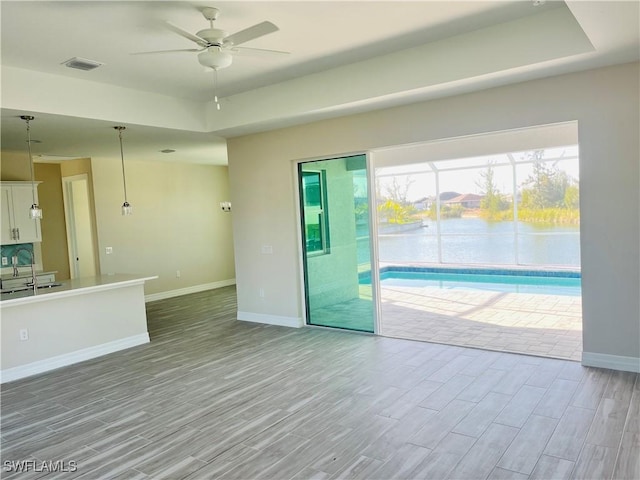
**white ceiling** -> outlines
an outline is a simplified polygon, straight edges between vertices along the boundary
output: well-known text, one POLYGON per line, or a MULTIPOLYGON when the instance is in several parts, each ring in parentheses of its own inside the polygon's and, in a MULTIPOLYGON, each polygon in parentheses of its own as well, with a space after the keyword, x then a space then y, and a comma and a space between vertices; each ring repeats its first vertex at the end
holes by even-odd
POLYGON ((43 142, 33 146, 37 154, 73 156, 112 157, 114 153, 114 124, 127 124, 126 147, 140 159, 225 164, 224 137, 490 87, 533 78, 638 60, 640 47, 638 2, 588 1, 547 2, 537 7, 527 1, 379 1, 189 2, 1 1, 2 150, 24 149, 24 124, 16 117, 22 113, 34 113, 33 136, 43 142), (213 5, 221 10, 216 26, 232 33, 267 19, 280 27, 279 31, 250 42, 244 46, 290 51, 287 57, 236 57, 233 64, 217 74, 223 111, 213 109, 213 74, 202 69, 193 52, 132 57, 131 52, 187 48, 195 45, 164 27, 166 19, 193 33, 209 25, 198 9, 213 5), (106 63, 103 67, 89 72, 69 69, 60 63, 75 56, 106 63), (178 150, 173 156, 158 152, 166 147, 178 150))
MULTIPOLYGON (((193 48, 195 44, 167 29, 163 22, 167 20, 193 33, 209 26, 199 10, 202 5, 216 6, 221 12, 214 26, 233 33, 265 20, 274 22, 281 30, 245 44, 250 47, 290 51, 289 56, 261 57, 237 56, 232 67, 219 72, 221 95, 230 95, 446 37, 537 12, 529 2, 363 2, 166 2, 162 1, 118 2, 58 2, 2 1, 2 64, 8 65, 203 101, 211 100, 212 75, 199 65, 195 53, 184 52, 149 56, 130 56, 132 52, 193 48), (67 68, 60 63, 75 56, 103 62, 105 66, 89 73, 67 68)), ((554 8, 550 3, 540 8, 554 8)))

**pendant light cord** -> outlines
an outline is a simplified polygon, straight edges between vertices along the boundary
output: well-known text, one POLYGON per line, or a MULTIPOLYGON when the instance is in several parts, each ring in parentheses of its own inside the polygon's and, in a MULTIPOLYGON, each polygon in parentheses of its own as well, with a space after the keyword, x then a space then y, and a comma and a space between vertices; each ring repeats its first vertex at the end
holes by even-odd
POLYGON ((25 119, 27 127, 27 137, 28 153, 29 157, 31 174, 32 188, 32 205, 36 205, 35 192, 35 187, 33 184, 35 180, 34 162, 33 161, 31 147, 30 126, 30 122, 31 118, 27 117, 25 119))
POLYGON ((120 146, 121 154, 121 159, 122 171, 123 179, 124 197, 125 203, 128 203, 127 198, 126 178, 125 173, 124 157, 123 152, 122 129, 123 131, 125 127, 113 127, 117 129, 118 129, 119 135, 120 146))
POLYGON ((220 110, 221 108, 218 98, 217 92, 218 86, 218 72, 217 68, 214 68, 214 101, 216 105, 217 110, 220 110))

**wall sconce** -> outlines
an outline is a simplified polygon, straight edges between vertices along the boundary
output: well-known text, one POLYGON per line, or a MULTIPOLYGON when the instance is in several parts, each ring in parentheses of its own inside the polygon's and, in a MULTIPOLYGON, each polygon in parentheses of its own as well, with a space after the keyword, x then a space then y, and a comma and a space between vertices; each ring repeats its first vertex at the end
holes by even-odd
POLYGON ((220 202, 220 206, 222 210, 222 211, 227 213, 231 212, 231 202, 227 201, 223 202, 220 202))

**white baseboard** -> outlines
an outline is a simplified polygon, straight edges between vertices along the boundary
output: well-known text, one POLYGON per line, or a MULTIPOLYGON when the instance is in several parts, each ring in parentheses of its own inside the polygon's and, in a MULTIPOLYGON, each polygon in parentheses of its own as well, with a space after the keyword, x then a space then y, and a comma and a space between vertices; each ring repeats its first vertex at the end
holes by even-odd
POLYGON ((194 293, 215 289, 236 284, 235 278, 220 281, 197 285, 180 289, 173 290, 146 295, 145 296, 145 302, 160 300, 184 295, 194 293))
POLYGON ((77 363, 129 348, 145 344, 151 342, 148 333, 145 333, 113 341, 107 343, 65 354, 0 371, 0 383, 6 383, 77 363))
POLYGON ((640 373, 640 358, 605 354, 588 352, 583 352, 582 357, 582 365, 586 366, 603 368, 640 373))
POLYGON ((281 326, 297 328, 304 326, 303 320, 298 317, 289 317, 264 314, 249 312, 245 312, 237 311, 237 319, 243 321, 244 321, 281 326))

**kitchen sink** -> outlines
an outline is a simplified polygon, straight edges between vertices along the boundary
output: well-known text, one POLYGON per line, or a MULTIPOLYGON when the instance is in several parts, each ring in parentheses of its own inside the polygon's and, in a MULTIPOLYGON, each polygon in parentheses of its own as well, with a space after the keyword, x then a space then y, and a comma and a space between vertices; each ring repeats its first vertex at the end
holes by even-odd
MULTIPOLYGON (((3 289, 1 292, 3 296, 8 295, 24 292, 27 292, 33 290, 33 286, 24 285, 13 287, 7 289, 3 289)), ((38 284, 37 287, 38 290, 51 288, 61 286, 63 285, 63 283, 57 282, 51 282, 49 283, 38 284)))
POLYGON ((63 283, 55 282, 51 283, 50 283, 38 285, 37 289, 45 288, 49 288, 61 286, 63 285, 63 283))

